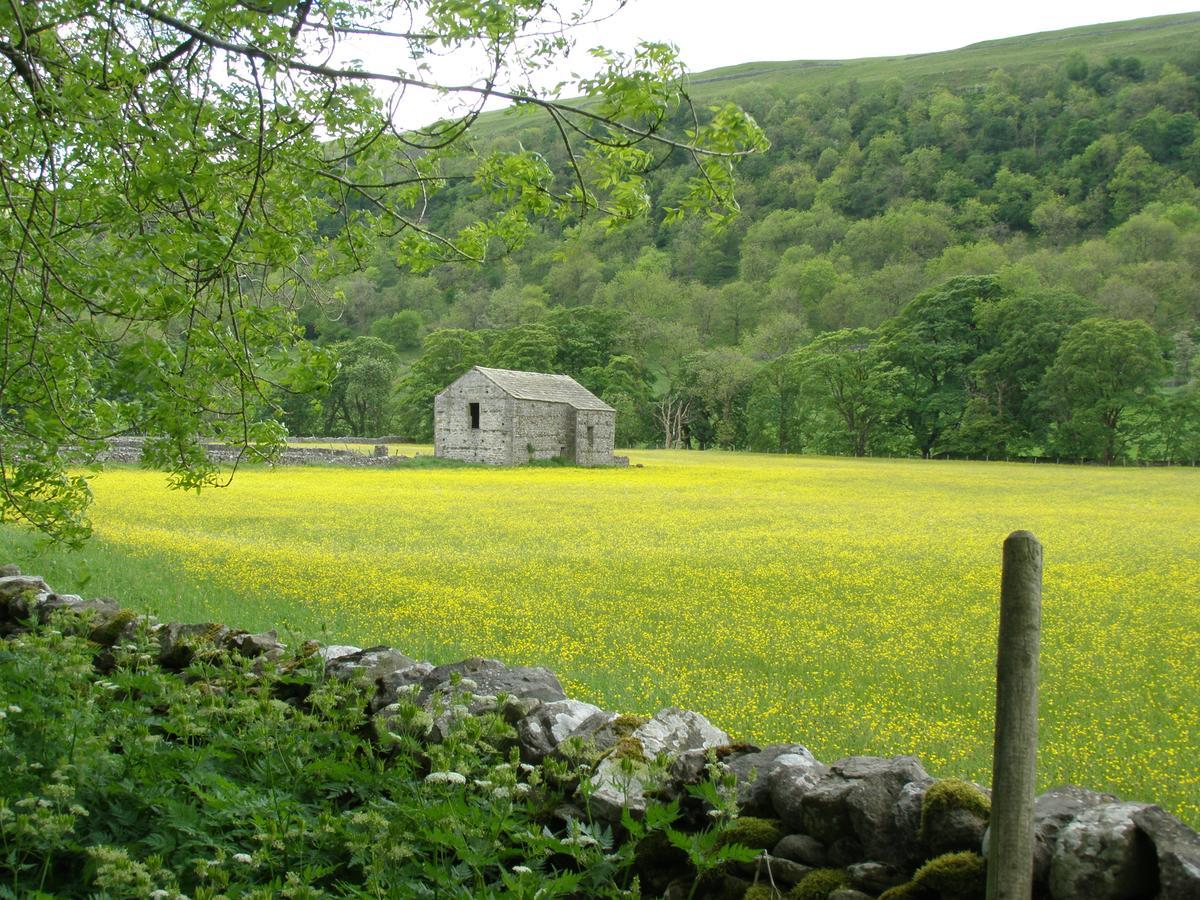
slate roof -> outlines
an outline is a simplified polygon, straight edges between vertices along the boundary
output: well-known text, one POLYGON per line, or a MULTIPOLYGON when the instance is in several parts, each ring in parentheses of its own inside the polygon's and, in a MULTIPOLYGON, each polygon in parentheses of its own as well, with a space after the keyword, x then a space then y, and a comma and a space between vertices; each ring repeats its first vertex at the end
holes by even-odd
POLYGON ((612 407, 602 401, 572 378, 566 375, 550 374, 498 369, 476 366, 475 369, 511 396, 520 399, 570 404, 574 409, 613 411, 612 407))

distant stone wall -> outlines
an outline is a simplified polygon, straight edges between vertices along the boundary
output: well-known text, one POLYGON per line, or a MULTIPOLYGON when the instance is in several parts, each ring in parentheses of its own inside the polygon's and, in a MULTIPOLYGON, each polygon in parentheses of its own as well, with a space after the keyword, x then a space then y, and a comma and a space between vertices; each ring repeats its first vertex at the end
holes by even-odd
MULTIPOLYGON (((333 677, 363 679, 374 687, 367 710, 385 731, 391 725, 413 734, 413 703, 423 708, 419 736, 428 744, 443 741, 456 721, 488 713, 500 714, 513 728, 512 746, 529 766, 585 753, 576 801, 553 811, 560 823, 594 818, 618 824, 624 810, 639 818, 652 798, 680 804, 683 821, 702 829, 712 807, 688 789, 710 778, 714 770, 730 777, 740 815, 728 835, 764 849, 755 861, 729 866, 695 895, 709 898, 776 897, 822 868, 826 889, 796 895, 839 900, 964 900, 983 896, 981 878, 990 804, 987 789, 967 782, 932 778, 914 755, 889 758, 851 756, 825 764, 798 742, 760 747, 736 741, 698 713, 667 707, 650 718, 618 714, 566 696, 558 679, 549 670, 478 658, 442 665, 419 661, 389 647, 322 646, 310 641, 305 652, 320 653, 333 677)), ((1157 806, 1077 787, 1059 787, 1037 796, 1034 810, 1036 841, 1033 897, 1066 900, 1195 900, 1200 897, 1200 835, 1157 806)), ((281 658, 285 650, 274 632, 254 634, 214 624, 160 623, 121 609, 116 602, 55 593, 43 579, 0 566, 0 638, 49 622, 52 613, 88 614, 87 633, 102 648, 130 639, 142 627, 158 639, 158 663, 170 670, 184 670, 198 655, 236 654, 265 662, 281 658)), ((682 898, 692 882, 680 880, 679 852, 668 846, 638 859, 643 895, 682 898)), ((103 671, 107 655, 101 648, 95 663, 103 671)))
MULTIPOLYGON (((329 448, 287 446, 274 461, 275 465, 287 466, 306 465, 331 465, 353 467, 384 467, 404 464, 410 457, 399 455, 387 455, 385 444, 375 444, 376 448, 383 447, 384 452, 368 454, 352 450, 329 448)), ((136 437, 112 438, 108 443, 108 448, 97 456, 97 461, 130 464, 141 463, 144 438, 136 437)), ((216 462, 233 462, 239 459, 239 450, 224 444, 210 443, 203 445, 209 457, 216 462)))

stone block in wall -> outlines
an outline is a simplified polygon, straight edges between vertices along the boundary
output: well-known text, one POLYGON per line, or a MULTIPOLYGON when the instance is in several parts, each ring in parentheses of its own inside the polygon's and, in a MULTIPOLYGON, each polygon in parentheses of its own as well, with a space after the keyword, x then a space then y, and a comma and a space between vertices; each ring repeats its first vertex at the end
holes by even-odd
POLYGON ((610 754, 603 759, 590 780, 590 793, 587 798, 592 815, 613 822, 620 820, 623 809, 628 808, 632 814, 643 815, 646 805, 645 793, 655 781, 650 765, 659 756, 672 760, 687 752, 724 746, 730 743, 729 735, 715 727, 703 715, 672 707, 661 710, 650 720, 619 741, 610 754))
POLYGON ((611 718, 616 718, 616 713, 607 713, 594 705, 577 700, 563 699, 542 704, 538 709, 517 724, 518 738, 523 760, 534 763, 540 762, 555 751, 564 741, 573 736, 583 736, 581 729, 587 723, 594 724, 596 730, 611 718))
POLYGON ((1157 862, 1160 895, 1161 900, 1200 900, 1200 835, 1157 806, 1150 806, 1134 813, 1133 820, 1142 833, 1146 834, 1154 845, 1157 862))
POLYGON ((1158 891, 1157 859, 1153 843, 1137 826, 1135 816, 1149 808, 1147 803, 1109 803, 1091 807, 1081 812, 1059 833, 1051 863, 1049 885, 1053 900, 1137 900, 1154 897, 1158 891))

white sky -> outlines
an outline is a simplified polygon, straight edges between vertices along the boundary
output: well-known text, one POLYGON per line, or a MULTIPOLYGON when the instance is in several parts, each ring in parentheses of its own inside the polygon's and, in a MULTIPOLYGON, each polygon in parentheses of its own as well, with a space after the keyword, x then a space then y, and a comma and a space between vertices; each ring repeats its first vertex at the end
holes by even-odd
MULTIPOLYGON (((548 84, 563 80, 590 61, 582 51, 597 45, 627 50, 643 39, 673 42, 692 72, 751 61, 846 58, 899 55, 955 49, 979 41, 1083 25, 1197 10, 1200 0, 1040 0, 1010 0, 983 3, 971 0, 911 0, 904 2, 874 0, 804 3, 781 0, 632 0, 609 20, 577 31, 577 52, 546 80, 548 84)), ((446 114, 436 99, 410 92, 397 119, 401 126, 414 127, 446 114)), ((470 79, 471 75, 457 60, 441 60, 436 72, 446 79, 470 79)), ((387 68, 386 58, 365 44, 350 54, 362 58, 370 68, 387 68)))

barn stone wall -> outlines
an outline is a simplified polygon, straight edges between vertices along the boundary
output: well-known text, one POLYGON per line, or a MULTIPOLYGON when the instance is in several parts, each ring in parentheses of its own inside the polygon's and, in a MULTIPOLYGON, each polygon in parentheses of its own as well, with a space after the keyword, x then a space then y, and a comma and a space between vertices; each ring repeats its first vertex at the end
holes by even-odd
POLYGON ((613 450, 615 439, 615 412, 604 410, 581 410, 576 411, 574 427, 574 437, 576 449, 575 461, 581 466, 608 466, 614 464, 613 450), (588 428, 592 428, 590 441, 588 428))
POLYGON ((574 409, 569 404, 517 399, 513 401, 513 413, 512 464, 522 464, 534 459, 548 459, 559 456, 569 459, 573 458, 575 449, 574 430, 574 409))
POLYGON ((494 383, 478 372, 471 371, 436 396, 434 410, 435 456, 509 466, 514 463, 512 433, 509 426, 514 401, 494 383), (479 428, 472 428, 469 405, 474 402, 480 403, 479 428))

